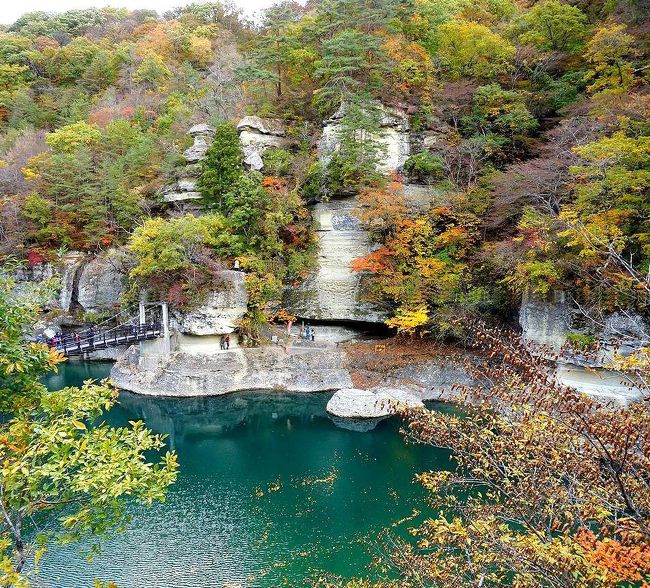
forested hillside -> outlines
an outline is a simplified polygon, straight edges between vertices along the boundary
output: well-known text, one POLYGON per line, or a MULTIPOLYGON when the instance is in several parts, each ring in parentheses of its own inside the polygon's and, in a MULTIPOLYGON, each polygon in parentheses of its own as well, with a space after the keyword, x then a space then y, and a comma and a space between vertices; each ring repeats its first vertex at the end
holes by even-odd
POLYGON ((128 243, 134 259, 130 277, 136 287, 150 287, 179 305, 186 305, 236 257, 248 271, 253 324, 269 319, 269 302, 278 299, 283 284, 298 284, 314 265, 314 245, 307 204, 359 191, 361 220, 378 246, 354 265, 370 279, 366 296, 393 308, 388 324, 405 333, 454 330, 448 318, 477 313, 507 316, 525 289, 542 298, 552 290, 565 289, 593 316, 619 308, 645 310, 650 253, 647 187, 650 180, 650 139, 648 124, 648 6, 644 2, 467 0, 321 0, 302 5, 286 2, 267 10, 261 23, 250 22, 229 5, 197 4, 161 16, 149 11, 95 9, 54 14, 30 13, 4 29, 0 36, 0 170, 2 254, 24 257, 31 265, 71 250, 94 251, 128 243), (178 216, 160 195, 191 143, 186 129, 200 121, 217 127, 217 137, 202 166, 203 217, 178 216), (233 123, 248 114, 284 120, 293 148, 267 150, 263 175, 245 170, 233 123), (407 116, 412 153, 397 174, 387 177, 377 172, 384 154, 376 133, 385 107, 407 116), (340 114, 340 147, 326 164, 316 158, 316 145, 324 119, 340 114), (416 211, 405 205, 403 182, 428 185, 430 206, 416 211))

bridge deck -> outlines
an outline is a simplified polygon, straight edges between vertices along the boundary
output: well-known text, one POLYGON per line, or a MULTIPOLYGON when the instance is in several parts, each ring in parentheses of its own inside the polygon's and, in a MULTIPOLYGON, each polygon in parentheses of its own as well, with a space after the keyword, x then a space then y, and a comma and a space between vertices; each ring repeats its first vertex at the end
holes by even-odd
POLYGON ((102 331, 95 332, 91 330, 64 336, 61 340, 56 342, 56 348, 67 356, 78 355, 98 350, 130 344, 141 341, 154 339, 162 336, 161 324, 156 323, 119 327, 102 331))

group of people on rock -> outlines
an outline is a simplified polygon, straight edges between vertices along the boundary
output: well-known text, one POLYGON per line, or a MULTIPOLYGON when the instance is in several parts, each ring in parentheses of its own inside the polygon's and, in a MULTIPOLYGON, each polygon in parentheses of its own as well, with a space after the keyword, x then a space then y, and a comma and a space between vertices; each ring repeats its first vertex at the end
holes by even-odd
POLYGON ((315 329, 307 324, 306 328, 305 326, 301 327, 300 332, 300 337, 306 340, 311 341, 315 341, 315 329))
POLYGON ((220 339, 220 346, 221 350, 228 350, 230 346, 230 344, 231 338, 229 334, 225 334, 227 335, 222 335, 220 339))

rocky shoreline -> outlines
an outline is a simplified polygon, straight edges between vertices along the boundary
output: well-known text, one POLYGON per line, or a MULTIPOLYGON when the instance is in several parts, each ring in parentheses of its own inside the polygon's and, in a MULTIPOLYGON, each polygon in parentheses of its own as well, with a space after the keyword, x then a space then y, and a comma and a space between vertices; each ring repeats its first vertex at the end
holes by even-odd
MULTIPOLYGON (((154 341, 132 347, 115 362, 111 372, 111 380, 116 387, 139 394, 166 397, 206 397, 262 389, 269 392, 332 393, 327 409, 332 418, 354 421, 386 418, 394 414, 396 402, 420 407, 424 401, 457 402, 460 387, 475 385, 477 380, 466 370, 461 351, 451 354, 442 352, 406 358, 401 366, 394 356, 369 352, 359 354, 359 347, 369 349, 375 345, 369 342, 357 342, 350 345, 308 346, 267 345, 255 348, 238 347, 218 352, 177 351, 167 356, 157 353, 154 341), (375 366, 374 370, 367 365, 372 362, 375 366)), ((625 405, 640 399, 641 391, 633 387, 617 372, 572 366, 570 371, 560 364, 557 374, 558 380, 602 401, 625 405)))
POLYGON ((134 346, 115 363, 111 372, 111 381, 117 387, 141 394, 161 396, 213 396, 248 390, 276 390, 286 392, 323 392, 352 387, 353 383, 349 372, 344 366, 344 353, 334 349, 324 349, 297 348, 287 351, 278 346, 266 346, 257 348, 238 348, 216 353, 173 353, 168 357, 147 356, 134 346))

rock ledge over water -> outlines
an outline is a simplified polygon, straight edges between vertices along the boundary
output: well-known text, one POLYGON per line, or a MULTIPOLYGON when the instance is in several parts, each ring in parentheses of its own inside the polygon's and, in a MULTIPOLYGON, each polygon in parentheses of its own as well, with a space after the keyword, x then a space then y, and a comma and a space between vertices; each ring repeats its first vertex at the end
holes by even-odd
POLYGON ((167 357, 143 354, 134 346, 114 364, 111 373, 111 381, 119 388, 142 394, 180 397, 220 395, 238 391, 261 390, 274 390, 292 392, 314 392, 334 390, 352 386, 350 374, 344 366, 344 356, 342 352, 329 349, 325 352, 321 349, 292 349, 287 351, 277 346, 266 346, 258 348, 237 348, 218 353, 205 354, 176 352, 167 357))
POLYGON ((328 413, 339 418, 364 419, 384 418, 395 413, 398 404, 404 404, 410 407, 424 407, 422 400, 414 394, 403 389, 383 387, 376 387, 367 390, 352 388, 341 389, 334 394, 328 403, 326 409, 328 413))

